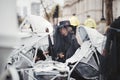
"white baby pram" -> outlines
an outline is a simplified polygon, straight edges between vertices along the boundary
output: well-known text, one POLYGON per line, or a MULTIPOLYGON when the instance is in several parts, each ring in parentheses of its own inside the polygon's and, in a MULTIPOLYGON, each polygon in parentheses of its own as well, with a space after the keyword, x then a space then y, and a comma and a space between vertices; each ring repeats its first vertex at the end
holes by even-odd
MULTIPOLYGON (((11 66, 12 67, 18 71, 18 73, 22 74, 21 75, 20 77, 21 79, 19 80, 27 80, 32 79, 34 80, 33 71, 33 67, 35 63, 36 55, 37 57, 37 52, 39 48, 43 51, 47 50, 47 48, 49 45, 47 38, 48 40, 48 34, 42 35, 44 36, 39 36, 39 34, 35 34, 37 35, 34 35, 30 38, 27 40, 25 41, 28 43, 26 43, 20 47, 15 49, 15 50, 12 51, 8 59, 7 65, 6 67, 8 70, 11 66), (33 40, 35 41, 32 41, 33 40)), ((15 77, 14 75, 13 77, 15 77)))
POLYGON ((80 26, 79 28, 78 26, 78 36, 80 36, 82 42, 83 42, 81 46, 81 48, 78 48, 74 55, 70 58, 66 60, 67 65, 69 63, 74 64, 72 63, 76 63, 72 66, 72 68, 69 73, 68 78, 68 80, 70 79, 70 76, 73 71, 76 71, 77 73, 78 74, 84 78, 86 79, 95 80, 101 80, 100 65, 100 61, 99 57, 103 57, 101 56, 103 45, 104 47, 105 37, 94 29, 89 28, 80 26))
MULTIPOLYGON (((46 55, 45 54, 46 59, 45 61, 41 60, 36 63, 35 64, 35 59, 37 55, 37 52, 38 48, 39 48, 44 51, 46 50, 48 46, 49 46, 48 41, 44 41, 46 40, 47 37, 48 39, 47 35, 42 37, 39 40, 32 44, 30 44, 23 46, 18 49, 15 49, 12 53, 9 60, 8 59, 8 64, 7 66, 8 68, 12 66, 13 67, 14 65, 14 67, 19 74, 20 80, 59 80, 57 79, 61 78, 59 79, 64 78, 63 80, 66 78, 66 80, 68 75, 69 69, 69 67, 63 63, 55 61, 52 61, 51 57, 46 55), (48 43, 43 43, 46 42, 48 43)), ((15 77, 14 75, 13 77, 15 77)))

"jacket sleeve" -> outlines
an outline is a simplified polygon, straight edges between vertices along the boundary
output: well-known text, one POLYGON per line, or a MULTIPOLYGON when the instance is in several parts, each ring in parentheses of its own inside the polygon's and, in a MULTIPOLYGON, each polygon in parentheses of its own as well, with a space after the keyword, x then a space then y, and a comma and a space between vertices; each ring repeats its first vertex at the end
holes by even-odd
POLYGON ((77 41, 76 37, 74 36, 72 36, 71 43, 71 44, 66 53, 66 59, 67 59, 74 55, 75 52, 80 46, 77 41))
POLYGON ((111 36, 113 36, 112 31, 113 30, 108 29, 107 32, 106 36, 107 36, 106 44, 105 45, 105 49, 107 52, 108 54, 110 52, 112 40, 113 37, 111 36))

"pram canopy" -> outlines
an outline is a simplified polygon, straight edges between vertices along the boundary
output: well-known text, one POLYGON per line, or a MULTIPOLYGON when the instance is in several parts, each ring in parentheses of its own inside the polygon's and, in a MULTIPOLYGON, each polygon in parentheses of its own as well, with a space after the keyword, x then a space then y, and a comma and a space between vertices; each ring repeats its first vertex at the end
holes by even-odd
POLYGON ((78 33, 80 37, 82 42, 90 40, 91 44, 95 47, 96 47, 96 48, 100 54, 103 48, 104 44, 104 43, 106 39, 106 37, 100 33, 95 29, 89 28, 90 27, 81 26, 79 27, 78 27, 77 31, 78 29, 78 33))

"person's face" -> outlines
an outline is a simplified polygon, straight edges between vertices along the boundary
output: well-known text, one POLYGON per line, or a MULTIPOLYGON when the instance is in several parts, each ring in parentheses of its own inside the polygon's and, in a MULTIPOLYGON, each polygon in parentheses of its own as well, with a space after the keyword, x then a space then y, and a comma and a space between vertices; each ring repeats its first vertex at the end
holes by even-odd
POLYGON ((60 31, 60 32, 63 36, 67 36, 68 32, 69 31, 65 28, 62 28, 60 31))

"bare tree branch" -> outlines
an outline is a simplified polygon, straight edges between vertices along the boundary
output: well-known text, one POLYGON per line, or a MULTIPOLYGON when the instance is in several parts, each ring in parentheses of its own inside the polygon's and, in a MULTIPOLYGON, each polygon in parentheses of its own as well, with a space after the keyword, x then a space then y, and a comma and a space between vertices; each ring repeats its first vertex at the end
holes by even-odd
POLYGON ((43 8, 48 21, 50 20, 50 18, 47 12, 47 10, 43 2, 43 0, 40 0, 40 2, 43 8))

